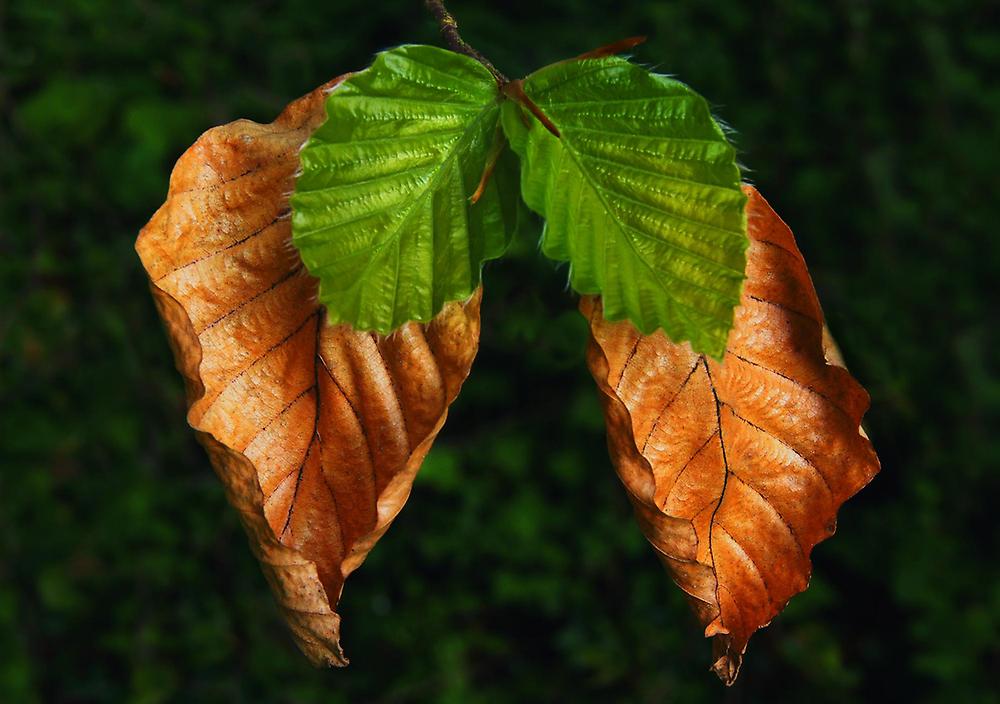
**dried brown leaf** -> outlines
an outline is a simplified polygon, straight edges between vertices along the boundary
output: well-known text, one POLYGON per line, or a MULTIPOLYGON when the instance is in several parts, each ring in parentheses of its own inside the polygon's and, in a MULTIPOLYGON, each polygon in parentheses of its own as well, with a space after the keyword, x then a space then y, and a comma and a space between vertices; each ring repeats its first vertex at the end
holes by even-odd
POLYGON ((750 242, 746 281, 723 362, 694 354, 689 344, 674 344, 660 332, 644 337, 628 321, 613 323, 603 320, 599 298, 586 297, 580 305, 592 328, 587 361, 600 390, 608 428, 609 447, 615 467, 631 498, 641 527, 678 586, 686 593, 708 637, 713 637, 714 669, 727 685, 735 681, 749 637, 779 613, 789 598, 807 588, 811 568, 809 554, 813 546, 834 533, 838 507, 870 481, 880 468, 874 450, 858 426, 869 405, 868 395, 847 372, 828 339, 832 365, 824 357, 824 320, 808 271, 791 232, 754 188, 746 187, 750 242))
POLYGON ((316 664, 345 665, 336 610, 346 576, 357 568, 407 500, 413 480, 467 374, 478 347, 480 291, 465 303, 451 303, 428 325, 410 323, 387 337, 327 324, 316 296, 316 281, 307 275, 291 242, 288 195, 292 189, 301 145, 324 118, 324 97, 341 79, 337 79, 289 105, 273 123, 265 125, 241 120, 207 131, 179 160, 172 174, 167 200, 141 232, 136 245, 187 387, 188 415, 249 535, 250 542, 302 651, 316 664))

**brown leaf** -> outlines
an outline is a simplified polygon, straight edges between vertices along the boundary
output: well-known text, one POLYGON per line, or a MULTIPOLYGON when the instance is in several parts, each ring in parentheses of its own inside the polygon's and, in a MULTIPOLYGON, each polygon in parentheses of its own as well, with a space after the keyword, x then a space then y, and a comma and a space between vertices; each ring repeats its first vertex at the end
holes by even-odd
POLYGON ((167 200, 142 231, 135 246, 150 278, 152 291, 187 386, 188 416, 248 533, 251 544, 301 649, 315 664, 347 664, 339 643, 339 617, 335 611, 346 576, 358 567, 406 501, 414 477, 467 374, 478 347, 480 291, 464 304, 451 303, 428 325, 412 323, 386 337, 326 324, 324 310, 316 301, 316 281, 307 275, 290 241, 288 193, 292 190, 300 146, 324 118, 324 97, 341 79, 337 79, 292 103, 268 126, 242 120, 207 131, 179 160, 172 174, 167 200))
POLYGON ((686 593, 708 637, 714 637, 715 671, 728 685, 736 678, 748 640, 755 630, 768 624, 792 596, 807 588, 811 566, 808 556, 813 546, 834 533, 837 508, 869 482, 879 469, 877 457, 858 427, 870 398, 839 363, 828 364, 824 356, 823 316, 811 280, 791 232, 754 188, 747 187, 750 244, 745 285, 723 362, 693 354, 689 344, 674 344, 660 332, 644 337, 628 322, 609 323, 602 318, 600 299, 586 297, 580 305, 592 328, 587 362, 599 387, 607 421, 609 447, 615 467, 629 493, 641 527, 678 586, 686 593))

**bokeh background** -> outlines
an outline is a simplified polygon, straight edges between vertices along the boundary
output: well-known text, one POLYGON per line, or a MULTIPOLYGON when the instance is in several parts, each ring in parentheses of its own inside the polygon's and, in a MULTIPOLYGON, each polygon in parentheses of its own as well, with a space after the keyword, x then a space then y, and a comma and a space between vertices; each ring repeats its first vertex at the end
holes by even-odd
POLYGON ((710 649, 680 596, 641 537, 607 458, 597 397, 583 363, 584 328, 561 268, 536 256, 533 229, 505 260, 488 265, 481 354, 403 514, 344 590, 344 643, 354 663, 346 670, 316 671, 296 651, 201 448, 185 425, 182 390, 132 246, 136 233, 162 200, 173 161, 204 129, 242 116, 269 122, 285 103, 336 74, 365 66, 374 51, 404 42, 439 42, 419 0, 200 2, 137 0, 6 0, 0 11, 0 702, 844 702, 849 701, 998 702, 1000 579, 997 504, 1000 499, 1000 374, 997 319, 1000 20, 996 3, 961 0, 644 2, 564 0, 450 3, 466 37, 511 76, 632 34, 650 35, 635 57, 696 86, 734 128, 747 174, 794 229, 849 365, 873 396, 866 423, 884 464, 880 477, 842 510, 837 536, 815 549, 813 586, 752 641, 739 683, 726 691, 708 671, 710 649))

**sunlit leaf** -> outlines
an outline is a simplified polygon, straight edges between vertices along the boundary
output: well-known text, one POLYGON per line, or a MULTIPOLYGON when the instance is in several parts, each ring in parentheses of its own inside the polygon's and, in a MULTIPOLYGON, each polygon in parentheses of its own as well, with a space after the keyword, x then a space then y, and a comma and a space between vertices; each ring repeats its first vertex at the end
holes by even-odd
POLYGON ((527 204, 546 218, 542 249, 551 258, 570 262, 570 284, 581 294, 601 294, 607 320, 629 319, 645 334, 661 328, 675 341, 690 340, 697 351, 721 357, 740 292, 745 265, 746 223, 735 153, 711 115, 706 101, 685 85, 615 57, 559 63, 532 74, 523 83, 524 90, 561 133, 558 139, 513 101, 504 105, 503 125, 522 162, 522 193, 527 204))
POLYGON ((517 201, 516 171, 510 155, 503 157, 479 202, 470 203, 498 135, 499 95, 496 81, 480 62, 436 47, 409 45, 379 54, 372 67, 347 79, 326 100, 327 120, 312 136, 301 153, 301 171, 292 197, 294 242, 311 274, 320 280, 319 297, 333 323, 346 322, 359 329, 387 333, 410 321, 429 321, 449 301, 466 300, 478 286, 483 262, 503 254, 516 223, 517 201))

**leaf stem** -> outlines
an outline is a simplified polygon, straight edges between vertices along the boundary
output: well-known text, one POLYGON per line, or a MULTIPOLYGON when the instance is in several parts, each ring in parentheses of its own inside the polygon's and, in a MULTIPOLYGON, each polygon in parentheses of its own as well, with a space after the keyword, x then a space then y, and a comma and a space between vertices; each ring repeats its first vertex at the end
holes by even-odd
POLYGON ((503 74, 482 54, 462 39, 458 31, 458 23, 444 5, 442 0, 425 0, 425 5, 439 23, 441 33, 450 49, 470 57, 481 63, 491 74, 501 88, 508 83, 507 77, 503 74))
POLYGON ((525 107, 530 113, 536 117, 545 128, 557 138, 561 138, 560 132, 554 124, 535 102, 524 91, 522 79, 510 81, 502 88, 503 95, 525 107))

